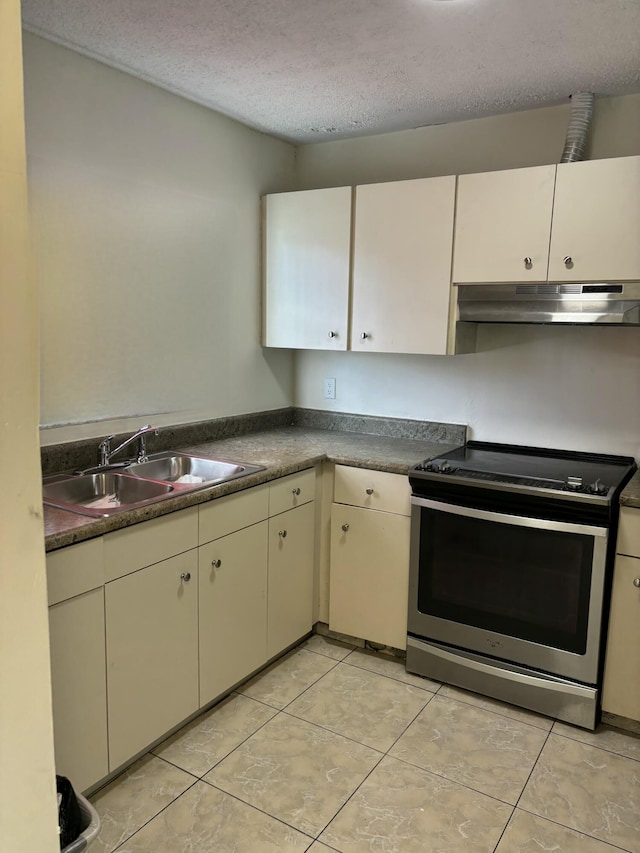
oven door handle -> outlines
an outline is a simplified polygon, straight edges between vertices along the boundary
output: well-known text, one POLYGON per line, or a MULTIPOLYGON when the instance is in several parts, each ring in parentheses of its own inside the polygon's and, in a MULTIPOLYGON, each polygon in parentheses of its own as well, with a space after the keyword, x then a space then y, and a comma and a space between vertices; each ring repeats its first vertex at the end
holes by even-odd
POLYGON ((586 535, 596 537, 607 538, 607 528, 573 523, 556 521, 535 517, 518 516, 445 503, 418 497, 414 495, 411 499, 411 505, 451 514, 503 524, 586 535))

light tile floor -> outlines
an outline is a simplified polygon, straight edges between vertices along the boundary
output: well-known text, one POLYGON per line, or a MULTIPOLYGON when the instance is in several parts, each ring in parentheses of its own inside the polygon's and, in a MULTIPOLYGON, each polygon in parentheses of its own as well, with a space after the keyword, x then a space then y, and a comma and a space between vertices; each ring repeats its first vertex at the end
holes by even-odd
POLYGON ((406 673, 402 663, 316 635, 153 750, 91 799, 102 817, 103 829, 91 853, 275 853, 456 853, 461 850, 476 853, 593 853, 640 852, 640 738, 604 727, 594 734, 491 700, 406 673))

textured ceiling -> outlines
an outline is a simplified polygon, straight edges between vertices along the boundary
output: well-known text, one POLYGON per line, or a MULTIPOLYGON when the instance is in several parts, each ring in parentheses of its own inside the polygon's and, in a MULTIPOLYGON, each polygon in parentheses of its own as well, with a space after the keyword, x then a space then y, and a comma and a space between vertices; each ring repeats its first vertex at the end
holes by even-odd
POLYGON ((25 28, 283 139, 302 143, 397 130, 565 102, 570 92, 586 90, 606 95, 640 92, 640 0, 22 0, 25 28))

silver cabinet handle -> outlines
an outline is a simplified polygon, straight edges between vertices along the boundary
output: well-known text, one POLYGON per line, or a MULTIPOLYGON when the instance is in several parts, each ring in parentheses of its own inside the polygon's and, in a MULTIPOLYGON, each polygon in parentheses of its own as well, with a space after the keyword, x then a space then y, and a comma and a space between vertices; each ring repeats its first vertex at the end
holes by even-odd
POLYGON ((191 577, 191 573, 189 572, 182 572, 180 575, 181 580, 185 581, 186 582, 190 581, 191 577))
POLYGON ((346 532, 349 530, 349 525, 350 524, 346 523, 342 525, 342 529, 345 533, 346 532))
POLYGON ((562 259, 566 267, 569 268, 573 267, 573 261, 571 256, 566 256, 562 259))
POLYGON ((221 566, 221 559, 217 558, 219 559, 216 559, 212 560, 211 565, 214 568, 220 568, 221 566))
POLYGON ((640 577, 636 578, 634 578, 633 583, 634 587, 639 588, 640 588, 640 577))
POLYGON ((533 264, 532 259, 531 257, 527 256, 522 260, 526 269, 531 269, 533 264))
POLYGON ((294 496, 298 496, 301 494, 301 490, 299 487, 295 487, 297 488, 292 489, 292 493, 294 496))
POLYGON ((364 341, 370 337, 370 334, 366 332, 362 332, 360 336, 360 338, 363 342, 364 341))
POLYGON ((338 333, 335 331, 329 331, 328 335, 329 339, 333 339, 338 337, 338 333))
POLYGON ((366 494, 370 496, 371 495, 374 493, 374 489, 370 487, 368 488, 366 488, 366 494))
POLYGON ((278 535, 283 539, 286 538, 287 534, 287 530, 285 528, 284 530, 280 530, 278 535))

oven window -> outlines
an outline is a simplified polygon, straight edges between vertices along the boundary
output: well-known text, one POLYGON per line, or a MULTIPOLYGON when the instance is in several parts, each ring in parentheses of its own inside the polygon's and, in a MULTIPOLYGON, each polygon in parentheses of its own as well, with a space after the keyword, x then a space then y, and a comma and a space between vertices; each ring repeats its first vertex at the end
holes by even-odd
POLYGON ((423 509, 421 513, 420 564, 418 591, 418 609, 426 614, 580 654, 586 651, 589 598, 593 552, 593 538, 587 535, 516 526, 423 509))

